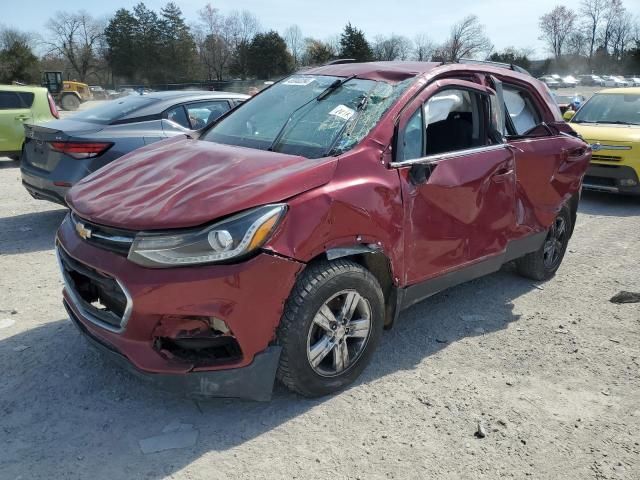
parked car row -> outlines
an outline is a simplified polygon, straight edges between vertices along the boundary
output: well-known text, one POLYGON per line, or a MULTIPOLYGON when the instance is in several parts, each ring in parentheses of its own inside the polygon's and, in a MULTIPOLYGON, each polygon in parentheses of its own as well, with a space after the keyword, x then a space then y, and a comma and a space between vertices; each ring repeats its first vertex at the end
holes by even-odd
POLYGON ((612 75, 601 76, 595 75, 579 75, 577 78, 569 75, 562 77, 556 74, 540 77, 539 80, 543 81, 548 87, 553 89, 558 88, 571 88, 579 85, 590 86, 613 87, 621 87, 640 86, 640 77, 636 76, 625 77, 612 75))
POLYGON ((383 62, 326 65, 290 76, 251 97, 215 92, 153 93, 123 97, 62 120, 27 125, 21 168, 24 184, 34 196, 65 204, 71 209, 56 235, 56 251, 65 283, 63 301, 73 323, 105 355, 155 381, 194 396, 235 396, 268 399, 276 376, 290 389, 310 397, 333 393, 354 381, 369 363, 384 328, 390 328, 403 309, 446 288, 498 270, 505 262, 515 261, 520 274, 540 281, 550 278, 558 270, 573 231, 582 180, 592 154, 587 144, 565 123, 546 86, 529 75, 496 65, 383 62))

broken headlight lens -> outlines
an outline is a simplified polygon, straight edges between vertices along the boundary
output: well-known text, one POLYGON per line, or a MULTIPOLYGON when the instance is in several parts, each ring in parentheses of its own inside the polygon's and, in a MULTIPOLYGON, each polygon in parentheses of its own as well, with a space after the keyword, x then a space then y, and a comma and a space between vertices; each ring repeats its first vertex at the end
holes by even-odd
POLYGON ((273 232, 286 211, 286 204, 275 204, 260 207, 244 212, 202 229, 172 235, 151 233, 141 233, 136 236, 128 256, 129 260, 140 265, 150 267, 164 267, 222 262, 244 256, 262 246, 273 232))

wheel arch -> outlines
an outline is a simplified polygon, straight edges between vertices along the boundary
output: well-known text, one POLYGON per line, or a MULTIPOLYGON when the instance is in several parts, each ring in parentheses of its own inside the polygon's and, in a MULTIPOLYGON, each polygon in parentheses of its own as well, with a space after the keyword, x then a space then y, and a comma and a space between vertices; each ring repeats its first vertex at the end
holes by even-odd
POLYGON ((576 192, 567 200, 566 204, 570 210, 571 224, 571 228, 570 235, 572 235, 575 227, 577 216, 577 212, 579 204, 580 198, 580 192, 576 192))
POLYGON ((395 321, 399 313, 399 303, 401 291, 394 281, 392 265, 390 258, 386 255, 382 249, 376 246, 360 244, 330 248, 313 258, 307 263, 310 264, 320 261, 331 261, 339 258, 353 261, 369 271, 378 281, 383 293, 385 305, 385 318, 384 325, 385 329, 391 328, 395 321))

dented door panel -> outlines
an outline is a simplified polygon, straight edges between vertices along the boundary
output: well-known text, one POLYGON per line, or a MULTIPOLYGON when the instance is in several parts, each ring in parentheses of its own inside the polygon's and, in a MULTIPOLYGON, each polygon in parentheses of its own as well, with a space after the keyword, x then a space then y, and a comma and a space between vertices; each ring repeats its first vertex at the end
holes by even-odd
POLYGON ((517 180, 516 209, 517 213, 516 236, 548 229, 562 206, 574 194, 580 190, 583 175, 590 158, 590 149, 582 140, 565 135, 518 140, 509 142, 515 149, 517 180))
POLYGON ((405 207, 406 252, 410 259, 407 263, 406 276, 409 284, 433 277, 484 257, 501 253, 505 250, 515 219, 514 199, 515 191, 515 178, 513 154, 506 148, 441 161, 432 167, 432 172, 425 183, 416 185, 411 182, 407 168, 402 169, 403 187, 405 207))

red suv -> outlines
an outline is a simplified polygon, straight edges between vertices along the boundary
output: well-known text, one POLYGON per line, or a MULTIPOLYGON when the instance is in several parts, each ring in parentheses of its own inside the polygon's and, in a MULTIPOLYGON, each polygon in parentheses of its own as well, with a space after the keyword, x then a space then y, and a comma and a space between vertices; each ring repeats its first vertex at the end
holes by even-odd
POLYGON ((546 86, 529 75, 491 64, 380 63, 326 65, 291 76, 268 88, 197 135, 158 142, 128 154, 78 183, 66 197, 72 210, 57 233, 57 250, 65 282, 64 303, 73 321, 97 347, 144 376, 193 396, 235 396, 257 399, 269 399, 275 375, 289 388, 309 397, 331 393, 354 381, 370 360, 384 328, 390 327, 404 308, 453 285, 496 271, 505 263, 515 259, 519 273, 537 280, 549 279, 559 267, 573 229, 583 176, 590 159, 590 148, 564 123, 546 86))

